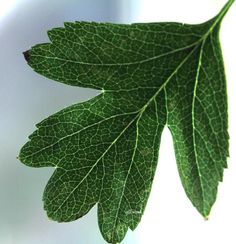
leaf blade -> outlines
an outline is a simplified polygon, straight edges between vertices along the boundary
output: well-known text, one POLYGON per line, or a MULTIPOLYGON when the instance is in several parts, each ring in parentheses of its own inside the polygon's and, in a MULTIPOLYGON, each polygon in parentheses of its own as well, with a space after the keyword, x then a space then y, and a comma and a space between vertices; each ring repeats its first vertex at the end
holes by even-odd
POLYGON ((203 216, 207 216, 216 198, 218 182, 222 180, 223 168, 227 166, 228 146, 227 97, 223 61, 218 36, 221 20, 234 1, 230 0, 216 17, 205 23, 198 25, 184 25, 176 23, 158 23, 123 25, 79 22, 65 24, 65 28, 56 28, 49 32, 50 43, 37 45, 24 54, 28 63, 38 73, 66 84, 99 89, 102 93, 90 101, 72 106, 61 111, 40 123, 37 130, 30 136, 30 140, 20 151, 20 160, 28 166, 37 167, 55 167, 56 169, 44 190, 44 206, 50 218, 59 221, 72 221, 84 215, 97 203, 99 226, 104 239, 111 243, 121 242, 128 229, 135 229, 141 219, 149 196, 156 167, 162 130, 166 124, 172 133, 180 177, 187 195, 193 204, 203 216))

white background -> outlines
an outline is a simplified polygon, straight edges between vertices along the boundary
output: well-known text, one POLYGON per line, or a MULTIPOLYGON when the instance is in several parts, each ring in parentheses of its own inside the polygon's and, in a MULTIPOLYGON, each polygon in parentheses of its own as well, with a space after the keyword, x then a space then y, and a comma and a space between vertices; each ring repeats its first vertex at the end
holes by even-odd
MULTIPOLYGON (((89 99, 97 93, 91 90, 66 86, 49 80, 36 74, 26 65, 21 53, 34 44, 48 41, 46 31, 52 27, 61 26, 64 21, 87 20, 120 22, 124 23, 137 22, 145 22, 174 21, 190 23, 199 23, 209 19, 219 12, 226 1, 220 0, 123 0, 119 1, 101 0, 94 1, 90 0, 50 1, 42 0, 0 0, 0 149, 0 244, 101 244, 105 243, 98 230, 95 207, 86 217, 72 223, 60 224, 48 220, 43 209, 41 198, 45 184, 53 171, 52 169, 32 169, 20 164, 16 159, 19 150, 26 141, 29 134, 35 129, 34 124, 51 114, 73 103, 89 99)), ((220 35, 225 63, 228 88, 230 147, 229 169, 225 170, 224 182, 220 183, 218 197, 208 221, 204 221, 187 198, 180 183, 176 166, 171 136, 167 129, 163 133, 157 172, 148 204, 141 223, 134 232, 129 231, 122 244, 142 244, 151 243, 170 244, 174 243, 189 244, 209 243, 219 244, 223 243, 236 244, 236 196, 235 192, 236 184, 236 147, 236 118, 235 114, 236 70, 235 66, 236 46, 236 35, 235 31, 236 15, 236 4, 234 4, 223 21, 220 35)))

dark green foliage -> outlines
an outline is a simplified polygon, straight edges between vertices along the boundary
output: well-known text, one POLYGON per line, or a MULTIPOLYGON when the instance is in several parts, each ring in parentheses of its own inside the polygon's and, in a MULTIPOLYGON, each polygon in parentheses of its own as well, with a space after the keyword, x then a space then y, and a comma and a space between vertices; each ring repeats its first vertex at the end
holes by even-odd
POLYGON ((162 130, 166 124, 172 133, 180 177, 187 195, 193 204, 203 216, 207 216, 216 198, 218 182, 222 180, 223 170, 227 165, 228 147, 227 118, 227 96, 223 62, 219 40, 219 30, 221 21, 233 1, 229 1, 216 17, 205 23, 198 25, 191 25, 175 23, 155 23, 126 25, 79 22, 65 24, 65 28, 56 28, 48 32, 51 43, 37 45, 25 53, 29 65, 37 72, 47 77, 69 85, 99 89, 102 93, 89 101, 71 106, 51 116, 40 123, 20 153, 20 160, 25 164, 32 167, 55 167, 55 171, 47 185, 43 196, 45 210, 50 218, 57 221, 73 221, 86 214, 98 202, 98 219, 101 232, 106 242, 115 243, 122 241, 128 229, 135 229, 140 221, 146 205, 155 173, 162 130))

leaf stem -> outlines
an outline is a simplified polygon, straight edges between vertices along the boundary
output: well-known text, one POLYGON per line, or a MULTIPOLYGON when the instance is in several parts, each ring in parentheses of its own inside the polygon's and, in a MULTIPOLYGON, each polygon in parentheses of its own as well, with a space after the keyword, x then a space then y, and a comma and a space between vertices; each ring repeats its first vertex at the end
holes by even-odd
POLYGON ((224 17, 232 5, 235 1, 236 0, 229 0, 224 6, 221 10, 217 16, 217 22, 221 21, 224 17))
POLYGON ((224 17, 234 2, 236 0, 229 0, 224 6, 221 10, 212 20, 214 20, 214 22, 211 27, 208 31, 201 39, 202 40, 206 38, 212 31, 219 22, 220 25, 224 17))

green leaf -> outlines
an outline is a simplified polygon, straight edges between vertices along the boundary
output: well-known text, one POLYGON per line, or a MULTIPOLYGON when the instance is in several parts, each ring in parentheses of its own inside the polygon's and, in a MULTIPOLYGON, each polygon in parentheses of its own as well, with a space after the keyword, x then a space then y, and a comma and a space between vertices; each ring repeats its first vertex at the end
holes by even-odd
POLYGON ((36 72, 47 77, 69 85, 99 89, 102 93, 89 101, 71 106, 49 117, 37 125, 37 129, 21 150, 19 158, 25 164, 32 167, 55 167, 55 171, 48 183, 44 192, 44 207, 50 219, 62 222, 73 221, 85 215, 94 205, 98 203, 98 219, 101 232, 105 240, 110 243, 116 243, 122 241, 128 229, 134 230, 140 221, 146 205, 155 173, 162 130, 166 124, 172 133, 180 178, 187 195, 193 204, 203 216, 207 217, 216 198, 218 182, 222 180, 223 168, 227 166, 228 147, 227 118, 227 96, 223 62, 219 39, 219 31, 221 20, 234 1, 230 0, 216 17, 203 24, 191 25, 176 23, 154 23, 126 25, 122 24, 75 22, 65 24, 65 28, 56 28, 48 32, 50 43, 36 45, 24 54, 29 64, 36 72))

